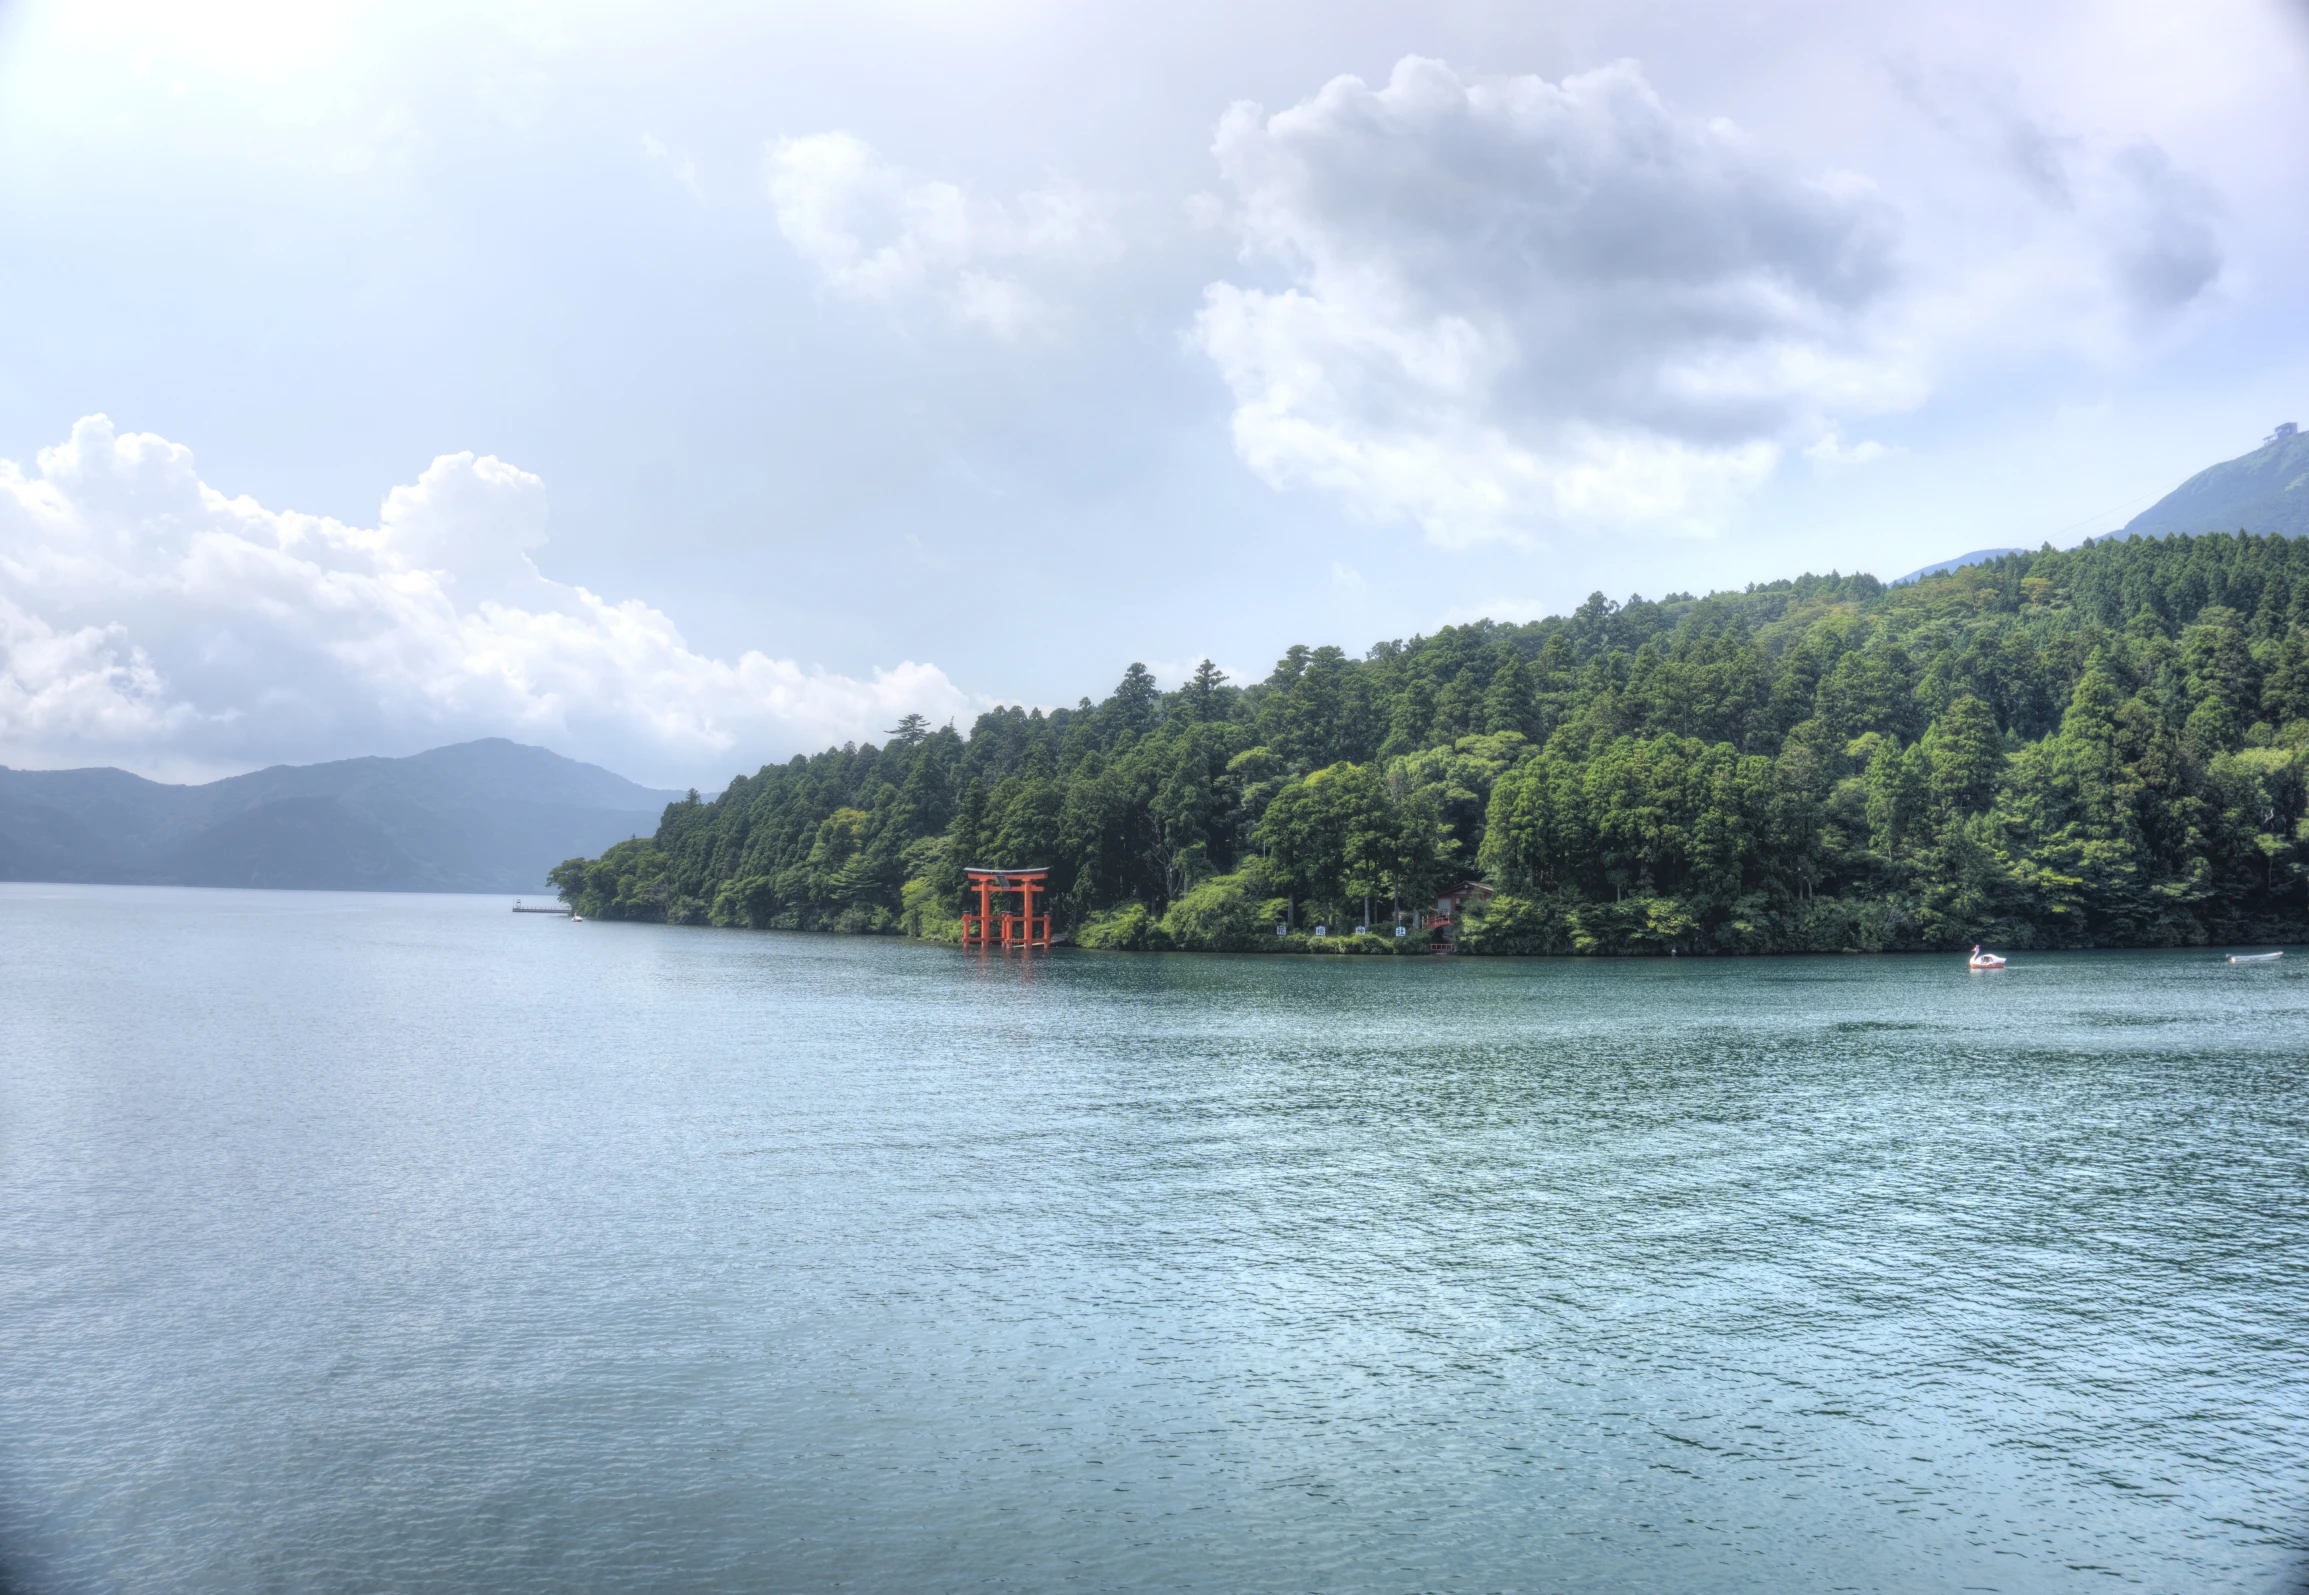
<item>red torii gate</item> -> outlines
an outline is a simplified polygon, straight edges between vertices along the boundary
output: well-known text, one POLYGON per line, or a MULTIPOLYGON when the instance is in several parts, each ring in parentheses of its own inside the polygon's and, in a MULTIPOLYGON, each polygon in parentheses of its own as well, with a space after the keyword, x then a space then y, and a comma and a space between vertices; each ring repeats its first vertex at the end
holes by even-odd
POLYGON ((998 923, 1000 944, 1004 949, 1050 947, 1051 919, 1047 912, 1036 914, 1035 897, 1038 892, 1047 894, 1047 866, 1017 869, 966 868, 967 888, 978 892, 978 912, 964 911, 962 946, 985 948, 992 944, 998 923), (996 914, 995 896, 1019 892, 1024 912, 996 914))

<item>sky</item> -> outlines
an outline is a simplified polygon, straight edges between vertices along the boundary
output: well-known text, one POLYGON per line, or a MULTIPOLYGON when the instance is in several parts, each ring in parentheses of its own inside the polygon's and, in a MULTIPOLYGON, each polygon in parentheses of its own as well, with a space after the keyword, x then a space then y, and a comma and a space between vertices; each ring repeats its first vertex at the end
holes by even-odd
POLYGON ((2096 535, 2309 406, 2309 6, 2300 0, 2064 4, 1278 3, 890 0, 819 6, 0 1, 0 764, 117 765, 166 780, 511 735, 662 785, 701 785, 895 725, 1104 695, 1134 659, 1174 683, 1204 657, 1255 680, 1293 643, 1364 647, 1453 624, 1840 569, 1891 576, 1968 550, 2096 535))

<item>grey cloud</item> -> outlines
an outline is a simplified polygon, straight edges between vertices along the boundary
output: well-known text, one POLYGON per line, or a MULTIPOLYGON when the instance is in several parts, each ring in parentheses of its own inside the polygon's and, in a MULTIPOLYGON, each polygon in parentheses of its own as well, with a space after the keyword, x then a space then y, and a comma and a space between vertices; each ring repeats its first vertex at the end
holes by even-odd
POLYGON ((2010 76, 1947 70, 1928 70, 1913 58, 1904 56, 1887 63, 1888 73, 1904 97, 1944 133, 1982 146, 2041 203, 2058 210, 2072 210, 2076 201, 2069 167, 2077 152, 2077 140, 2059 134, 2024 109, 2022 91, 2010 76))
POLYGON ((2017 116, 2011 118, 2004 132, 2004 147, 2012 168, 2027 187, 2046 203, 2062 209, 2073 208, 2074 198, 2067 167, 2070 141, 2059 139, 2034 120, 2017 116))
POLYGON ((2138 310, 2154 314, 2181 308, 2209 287, 2220 274, 2224 258, 2212 223, 2219 204, 2210 186, 2178 170, 2160 147, 2146 141, 2119 151, 2110 164, 2126 189, 2125 200, 2109 228, 2111 251, 2118 276, 2138 310))
POLYGON ((2056 130, 2030 109, 2019 85, 2003 75, 1948 70, 1929 72, 1906 60, 1892 63, 1891 75, 1904 94, 1942 130, 2001 164, 2041 206, 2082 229, 2085 246, 2097 252, 2124 308, 2138 318, 2154 319, 2189 304, 2218 278, 2226 262, 2214 223, 2221 206, 2211 185, 2177 167, 2162 147, 2146 139, 2117 149, 2056 130))
MULTIPOLYGON (((1786 429, 1821 410, 1871 406, 1907 381, 1868 352, 1867 319, 1896 278, 1897 216, 1861 179, 1799 172, 1729 124, 1681 115, 1664 105, 1632 61, 1550 83, 1536 77, 1467 83, 1439 61, 1404 59, 1382 89, 1347 76, 1274 116, 1240 104, 1221 122, 1214 154, 1237 195, 1247 254, 1280 264, 1294 283, 1288 294, 1214 284, 1202 337, 1238 394, 1237 443, 1282 478, 1293 453, 1419 456, 1429 469, 1489 472, 1475 496, 1497 518, 1530 526, 1555 518, 1545 503, 1573 475, 1589 504, 1615 499, 1611 478, 1684 519, 1688 495, 1654 493, 1664 479, 1696 470, 1753 482, 1786 429)), ((1437 531, 1433 507, 1413 511, 1437 531)))
POLYGON ((1382 91, 1345 78, 1261 126, 1238 116, 1220 136, 1219 161, 1251 210, 1254 236, 1316 278, 1378 272, 1422 316, 1464 318, 1515 353, 1498 397, 1532 416, 1603 416, 1706 442, 1748 437, 1777 427, 1800 396, 1771 383, 1693 383, 1691 371, 1833 336, 1890 282, 1896 219, 1866 188, 1793 174, 1731 128, 1670 113, 1632 62, 1555 83, 1524 76, 1494 87, 1462 84, 1441 62, 1407 59, 1382 91))

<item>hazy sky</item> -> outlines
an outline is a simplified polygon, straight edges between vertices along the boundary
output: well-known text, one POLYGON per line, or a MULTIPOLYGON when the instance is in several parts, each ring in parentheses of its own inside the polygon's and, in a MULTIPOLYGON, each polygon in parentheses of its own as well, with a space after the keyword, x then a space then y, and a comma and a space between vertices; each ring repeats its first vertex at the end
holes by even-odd
POLYGON ((926 714, 1101 696, 1134 658, 1173 681, 1203 655, 1254 677, 1292 642, 1367 644, 1451 623, 1842 567, 1890 575, 1982 545, 2077 541, 2309 409, 2309 13, 2291 0, 2148 5, 947 3, 358 6, 79 1, 0 10, 0 697, 0 763, 123 765, 170 778, 512 734, 660 783, 699 783, 926 714))

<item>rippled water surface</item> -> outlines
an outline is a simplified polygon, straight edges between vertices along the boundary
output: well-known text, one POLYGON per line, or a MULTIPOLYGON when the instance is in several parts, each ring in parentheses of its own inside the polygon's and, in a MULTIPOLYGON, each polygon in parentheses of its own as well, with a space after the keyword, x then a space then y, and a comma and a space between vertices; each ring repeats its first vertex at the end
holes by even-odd
POLYGON ((0 894, 0 1583, 26 1591, 873 1590, 2277 1591, 2301 1588, 2309 1483, 2309 955, 2243 970, 2196 952, 2025 957, 1991 977, 1944 958, 1583 963, 1067 955, 1022 964, 898 942, 565 923, 478 899, 15 886, 0 894))

